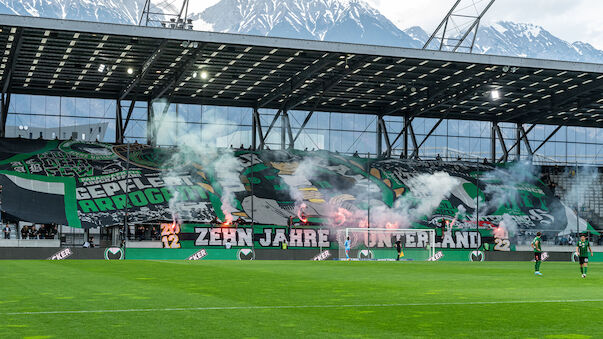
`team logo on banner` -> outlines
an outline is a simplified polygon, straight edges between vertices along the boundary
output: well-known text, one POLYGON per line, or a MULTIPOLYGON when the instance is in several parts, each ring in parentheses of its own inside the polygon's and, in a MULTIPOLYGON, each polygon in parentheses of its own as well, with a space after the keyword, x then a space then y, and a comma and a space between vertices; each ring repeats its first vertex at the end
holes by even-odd
POLYGON ((361 260, 369 260, 373 259, 374 256, 372 251, 370 250, 365 250, 367 249, 359 251, 358 255, 358 259, 361 260))
POLYGON ((469 260, 474 262, 477 261, 483 261, 485 260, 485 256, 483 252, 482 251, 474 250, 476 251, 472 251, 469 256, 469 260))
POLYGON ((104 258, 107 260, 122 260, 124 256, 123 249, 119 247, 110 247, 105 250, 104 254, 104 258))
POLYGON ((62 250, 61 250, 50 257, 49 256, 48 260, 62 260, 67 258, 73 254, 73 252, 70 248, 66 248, 62 250))
POLYGON ((240 249, 237 253, 237 256, 238 260, 251 260, 255 259, 255 255, 253 250, 249 248, 242 248, 244 249, 240 249))

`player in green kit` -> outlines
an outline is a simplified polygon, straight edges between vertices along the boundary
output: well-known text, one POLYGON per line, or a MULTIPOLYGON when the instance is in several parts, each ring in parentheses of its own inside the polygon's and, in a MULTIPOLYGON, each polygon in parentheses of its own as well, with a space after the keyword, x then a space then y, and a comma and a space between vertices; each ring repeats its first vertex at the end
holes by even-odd
POLYGON ((583 278, 585 278, 587 273, 588 260, 589 256, 589 251, 592 257, 593 253, 588 240, 586 238, 586 234, 581 234, 576 249, 576 253, 579 257, 580 270, 583 278))
POLYGON ((535 266, 535 274, 541 276, 543 274, 539 271, 542 258, 541 239, 541 232, 537 232, 536 236, 533 240, 531 244, 531 246, 534 250, 535 266))

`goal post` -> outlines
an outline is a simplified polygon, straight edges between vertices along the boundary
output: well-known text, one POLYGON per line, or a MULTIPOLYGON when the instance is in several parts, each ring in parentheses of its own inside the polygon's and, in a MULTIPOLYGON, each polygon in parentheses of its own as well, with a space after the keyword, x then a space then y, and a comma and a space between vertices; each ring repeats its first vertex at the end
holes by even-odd
POLYGON ((349 236, 350 242, 350 248, 349 255, 351 260, 396 260, 398 253, 396 247, 396 241, 400 240, 403 254, 399 259, 405 261, 426 261, 435 256, 435 243, 436 233, 434 229, 400 229, 378 228, 346 228, 339 230, 337 235, 339 248, 338 252, 340 260, 346 260, 345 245, 345 241, 349 236))

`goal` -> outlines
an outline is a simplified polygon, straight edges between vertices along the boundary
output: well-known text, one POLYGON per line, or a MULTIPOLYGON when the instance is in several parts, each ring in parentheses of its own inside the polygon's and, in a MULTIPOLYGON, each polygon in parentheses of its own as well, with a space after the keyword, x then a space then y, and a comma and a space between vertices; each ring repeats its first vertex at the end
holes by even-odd
POLYGON ((398 229, 376 228, 346 228, 338 231, 337 237, 339 247, 338 254, 340 260, 346 260, 345 247, 345 242, 348 237, 350 238, 350 251, 349 255, 351 260, 395 260, 398 256, 395 243, 399 239, 401 243, 403 255, 399 260, 410 261, 427 261, 434 257, 435 253, 435 230, 431 229, 398 229))

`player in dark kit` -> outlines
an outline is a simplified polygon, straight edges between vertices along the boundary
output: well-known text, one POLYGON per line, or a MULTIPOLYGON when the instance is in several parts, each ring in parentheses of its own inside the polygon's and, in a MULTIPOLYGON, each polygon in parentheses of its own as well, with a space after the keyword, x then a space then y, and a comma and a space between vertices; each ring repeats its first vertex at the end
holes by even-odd
POLYGON ((542 258, 541 239, 541 232, 537 232, 537 236, 534 239, 531 244, 531 246, 534 250, 535 266, 535 274, 541 276, 542 274, 539 269, 540 269, 540 266, 542 258))
POLYGON ((586 238, 585 234, 581 234, 576 249, 576 253, 579 257, 579 261, 580 269, 582 276, 582 278, 585 278, 587 273, 588 260, 589 256, 589 251, 592 257, 593 253, 588 240, 586 238))

